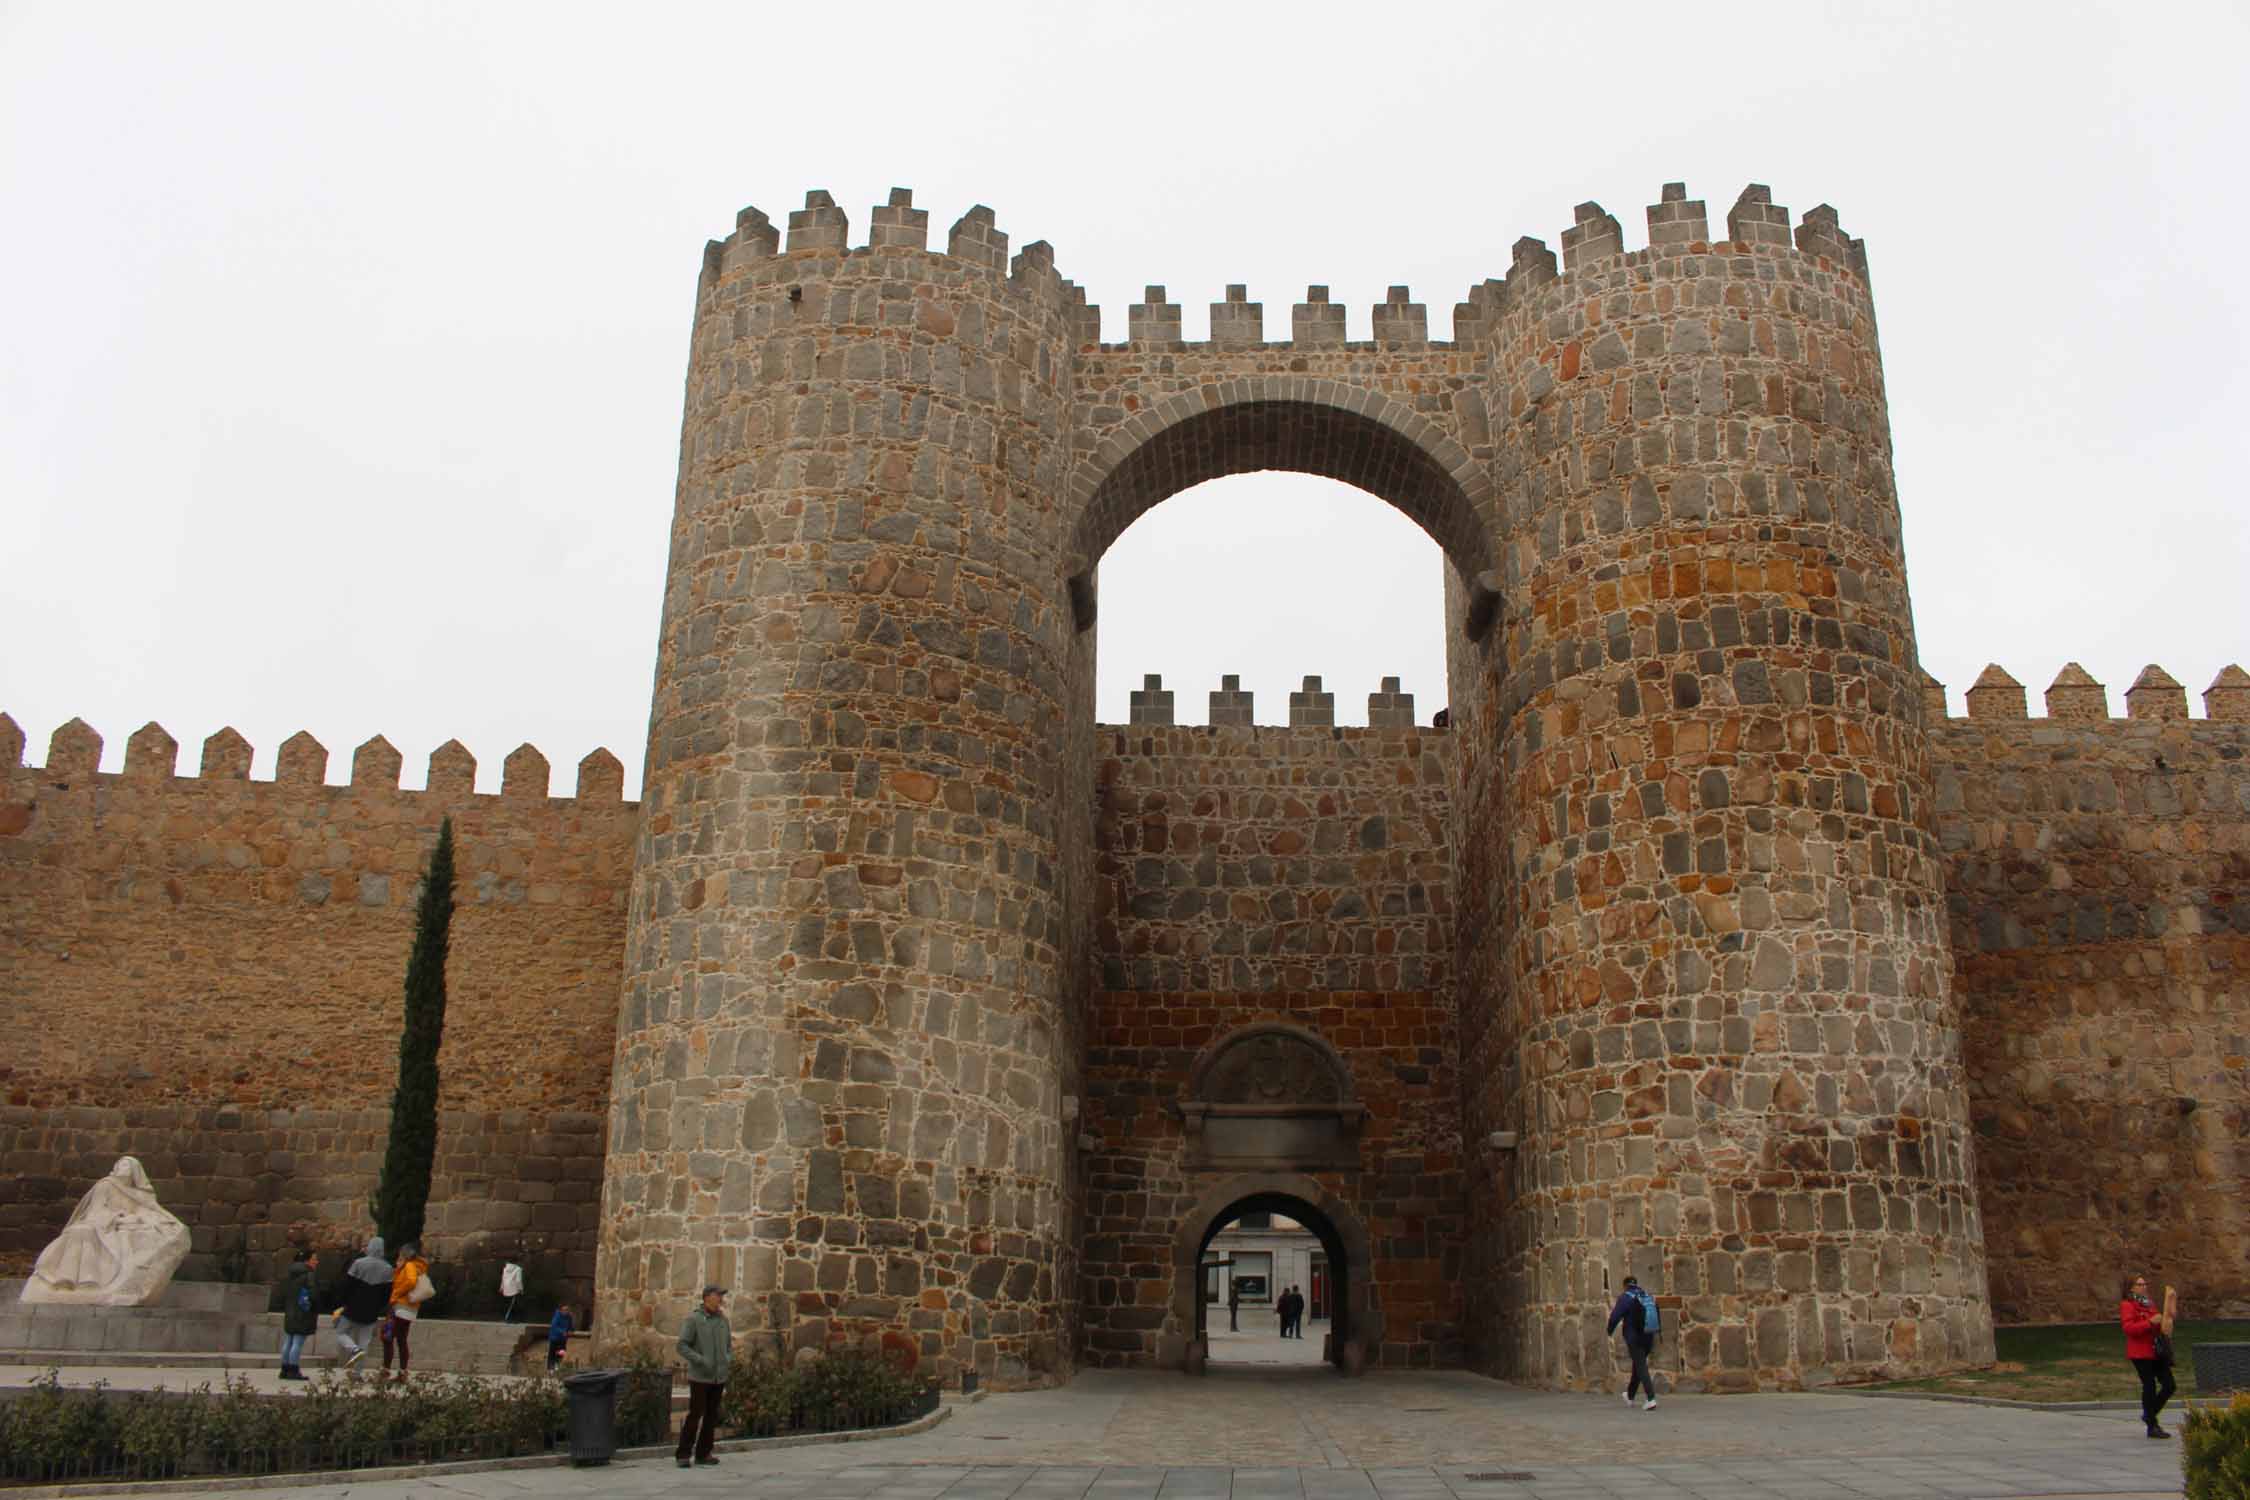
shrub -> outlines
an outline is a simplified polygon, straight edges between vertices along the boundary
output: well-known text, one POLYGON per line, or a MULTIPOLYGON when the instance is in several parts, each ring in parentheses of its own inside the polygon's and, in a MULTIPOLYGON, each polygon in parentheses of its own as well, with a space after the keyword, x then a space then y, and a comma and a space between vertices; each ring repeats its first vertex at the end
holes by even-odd
POLYGON ((115 1475, 151 1478, 365 1466, 406 1458, 438 1459, 540 1451, 563 1431, 564 1409, 561 1386, 546 1377, 497 1383, 468 1376, 439 1376, 401 1387, 354 1377, 323 1376, 298 1397, 267 1396, 239 1377, 216 1392, 207 1385, 182 1394, 157 1390, 117 1398, 102 1390, 66 1391, 53 1370, 21 1396, 0 1403, 0 1475, 20 1479, 115 1475))
POLYGON ((629 1346, 608 1345, 594 1351, 590 1367, 622 1371, 616 1414, 616 1437, 621 1448, 663 1442, 670 1429, 674 1361, 648 1344, 636 1343, 629 1346))
POLYGON ((64 1391, 57 1369, 50 1368, 21 1396, 0 1405, 0 1471, 28 1478, 59 1477, 83 1471, 93 1454, 114 1444, 120 1427, 117 1405, 99 1383, 86 1393, 64 1391))
POLYGON ((2250 1500, 2250 1393, 2236 1393, 2228 1405, 2191 1406, 2183 1431, 2182 1461, 2187 1500, 2250 1500))
POLYGON ((740 1435, 769 1435, 790 1428, 795 1422, 799 1396, 799 1382, 796 1374, 763 1348, 747 1354, 738 1353, 731 1362, 728 1382, 722 1401, 721 1424, 740 1435))
POLYGON ((905 1409, 918 1393, 918 1383, 897 1364, 873 1352, 846 1349, 834 1351, 794 1373, 801 1426, 811 1430, 833 1430, 840 1427, 883 1422, 905 1409))

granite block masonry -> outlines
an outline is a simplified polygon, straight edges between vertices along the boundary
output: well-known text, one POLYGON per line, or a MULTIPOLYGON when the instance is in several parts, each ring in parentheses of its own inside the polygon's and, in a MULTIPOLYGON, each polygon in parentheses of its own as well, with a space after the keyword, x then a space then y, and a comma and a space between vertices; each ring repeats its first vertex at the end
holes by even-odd
POLYGON ((1410 287, 1356 311, 1309 287, 1276 343, 1247 284, 1227 284, 1198 340, 1164 286, 1147 286, 1116 344, 1042 241, 1019 248, 980 205, 931 250, 929 214, 895 189, 858 244, 846 210, 818 191, 781 226, 753 208, 701 260, 642 802, 620 803, 615 760, 590 756, 566 800, 528 746, 485 797, 463 746, 439 748, 424 791, 399 791, 397 752, 371 741, 340 788, 302 736, 263 782, 229 731, 186 778, 161 727, 134 734, 118 775, 75 720, 27 768, 20 729, 0 714, 0 993, 20 1016, 70 1012, 86 1035, 39 1027, 0 1076, 0 1252, 51 1238, 93 1161, 140 1154, 211 1260, 231 1234, 278 1255, 294 1218, 348 1219, 370 1184, 382 1089, 299 1107, 274 1047, 308 983, 369 1048, 383 1036, 422 841, 451 812, 474 890, 460 929, 440 1163, 441 1253, 551 1235, 603 1331, 663 1344, 707 1280, 732 1286, 742 1335, 792 1356, 865 1344, 953 1382, 1050 1382, 1082 1364, 1197 1366, 1205 1345, 1199 1258, 1234 1215, 1285 1212, 1320 1239, 1337 1365, 1462 1365, 1553 1387, 1610 1380, 1601 1320, 1624 1273, 1656 1290, 1689 1388, 1793 1387, 1989 1360, 1993 1316, 2102 1317, 2116 1261, 2192 1279, 2209 1311, 2250 1311, 2240 1223, 2250 1094, 2250 676, 2222 672, 2195 719, 2179 682, 2152 666, 2112 720, 2101 684, 2072 667, 2030 719, 2021 683, 1992 667, 1955 720, 1917 663, 1866 254, 1826 205, 1796 217, 1753 184, 1719 226, 1675 183, 1648 209, 1645 249, 1600 204, 1580 204, 1556 254, 1522 238, 1436 340, 1410 287), (1185 725, 1158 676, 1133 693, 1128 725, 1094 722, 1100 559, 1148 508, 1203 481, 1263 468, 1311 472, 1361 487, 1422 525, 1445 556, 1446 728, 1422 727, 1399 678, 1335 686, 1308 675, 1272 723, 1235 676, 1185 725), (169 1041, 121 1073, 98 1040, 152 1025, 169 1041))

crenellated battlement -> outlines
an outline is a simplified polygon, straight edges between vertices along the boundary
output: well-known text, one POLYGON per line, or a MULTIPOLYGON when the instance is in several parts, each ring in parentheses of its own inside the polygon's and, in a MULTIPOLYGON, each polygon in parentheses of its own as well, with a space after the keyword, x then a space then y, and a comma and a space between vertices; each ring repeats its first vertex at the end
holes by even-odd
MULTIPOLYGON (((1275 346, 1367 350, 1406 345, 1465 347, 1488 337, 1505 316, 1535 293, 1560 281, 1695 256, 1747 257, 1798 256, 1867 284, 1865 243, 1842 230, 1835 208, 1818 204, 1795 224, 1764 183, 1746 185, 1727 215, 1725 239, 1712 240, 1704 201, 1688 199, 1684 183, 1667 183, 1646 211, 1647 243, 1628 250, 1622 222, 1594 201, 1577 204, 1573 223, 1560 232, 1561 259, 1538 237, 1517 239, 1507 274, 1474 285, 1454 308, 1453 339, 1430 340, 1426 308, 1397 285, 1372 310, 1372 338, 1348 340, 1343 309, 1322 285, 1310 286, 1303 302, 1293 304, 1289 339, 1267 339, 1263 303, 1251 300, 1247 284, 1230 284, 1211 311, 1208 339, 1189 344, 1182 337, 1180 311, 1157 285, 1129 309, 1126 345, 1238 349, 1275 346)), ((990 206, 973 205, 951 225, 941 253, 929 248, 930 212, 914 205, 912 189, 900 187, 870 211, 867 238, 855 244, 848 214, 826 190, 809 190, 803 207, 786 214, 786 235, 761 208, 742 208, 733 234, 705 245, 703 287, 708 293, 728 278, 755 273, 762 264, 868 255, 936 254, 978 269, 1013 292, 1062 316, 1079 344, 1100 343, 1100 312, 1081 287, 1056 272, 1053 247, 1036 240, 1010 257, 1010 240, 990 206)))
MULTIPOLYGON (((2159 665, 2146 665, 2125 693, 2125 715, 2118 719, 2109 712, 2106 687, 2075 661, 2066 663, 2044 692, 2044 723, 2092 725, 2190 721, 2186 688, 2159 665)), ((1932 724, 1945 721, 1996 724, 2030 721, 2025 685, 1996 663, 1987 665, 1964 694, 1965 714, 1950 714, 1945 686, 1925 671, 1921 675, 1926 712, 1932 724)), ((2224 667, 2201 694, 2204 710, 2201 721, 2250 723, 2250 675, 2237 663, 2224 667)))
MULTIPOLYGON (((1207 727, 1215 730, 1233 728, 1336 728, 1334 693, 1325 689, 1320 675, 1306 675, 1298 689, 1289 692, 1286 724, 1260 725, 1256 718, 1255 694, 1242 686, 1239 674, 1224 674, 1220 686, 1209 693, 1207 727)), ((1401 678, 1387 675, 1368 697, 1367 728, 1371 730, 1432 728, 1416 724, 1414 695, 1401 691, 1401 678)), ((1128 727, 1195 727, 1179 725, 1175 718, 1175 694, 1164 686, 1161 674, 1145 674, 1142 686, 1130 692, 1128 727)))
MULTIPOLYGON (((325 788, 330 751, 306 730, 292 735, 278 747, 274 777, 252 781, 253 745, 231 726, 219 729, 203 740, 195 773, 178 773, 179 741, 154 720, 129 735, 120 773, 98 771, 105 740, 81 718, 73 718, 52 731, 43 765, 26 765, 26 734, 11 716, 0 712, 0 774, 26 772, 53 782, 98 779, 136 785, 244 785, 325 788)), ((454 803, 478 801, 622 807, 623 764, 604 746, 580 759, 574 796, 552 795, 550 762, 542 752, 528 743, 518 746, 503 762, 502 790, 496 795, 474 792, 477 758, 458 740, 449 740, 429 754, 424 789, 402 788, 403 757, 384 736, 375 735, 353 750, 349 790, 435 796, 454 803)))

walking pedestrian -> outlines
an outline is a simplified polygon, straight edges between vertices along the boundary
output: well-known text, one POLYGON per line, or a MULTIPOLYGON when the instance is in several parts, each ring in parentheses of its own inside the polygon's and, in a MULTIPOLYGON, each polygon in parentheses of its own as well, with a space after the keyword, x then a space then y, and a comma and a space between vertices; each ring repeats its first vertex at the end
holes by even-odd
POLYGON ((574 1324, 572 1309, 566 1304, 558 1303, 550 1320, 547 1335, 548 1348, 547 1369, 551 1372, 558 1368, 562 1362, 574 1324))
POLYGON ((704 1286, 700 1308, 688 1315, 677 1343, 690 1380, 690 1399, 675 1454, 678 1467, 689 1468, 691 1447, 694 1465, 717 1465, 718 1461, 713 1452, 720 1402, 731 1366, 731 1329, 722 1310, 727 1290, 713 1283, 704 1286))
POLYGON ((406 1381, 410 1362, 410 1338, 421 1304, 434 1295, 434 1285, 427 1273, 427 1263, 416 1245, 410 1243, 402 1248, 400 1260, 390 1285, 390 1308, 389 1337, 384 1347, 384 1373, 389 1374, 391 1356, 395 1349, 398 1360, 398 1381, 406 1381))
POLYGON ((2125 1336, 2127 1357, 2141 1380, 2142 1412, 2147 1437, 2162 1440, 2172 1436, 2159 1422, 2159 1413, 2175 1392, 2171 1338, 2177 1314, 2176 1290, 2166 1286, 2160 1311, 2150 1303, 2146 1277, 2130 1273, 2122 1279, 2119 1314, 2125 1336))
POLYGON ((1230 1275, 1229 1279, 1228 1302, 1230 1318, 1230 1332, 1239 1332, 1239 1312, 1242 1296, 1239 1282, 1230 1275))
POLYGON ((379 1234, 367 1240, 364 1253, 348 1267, 342 1289, 343 1293, 336 1317, 336 1340, 347 1370, 356 1367, 374 1340, 376 1324, 388 1318, 394 1269, 385 1256, 385 1242, 379 1234))
POLYGON ((1285 1291, 1281 1301, 1281 1337, 1302 1339, 1301 1322, 1304 1300, 1295 1285, 1291 1284, 1285 1291))
POLYGON ((1638 1391, 1645 1393, 1642 1410, 1655 1410, 1657 1398, 1648 1361, 1661 1322, 1654 1300, 1639 1285, 1635 1277, 1628 1276, 1623 1281, 1623 1290, 1609 1317, 1605 1334, 1617 1332, 1622 1324, 1625 1346, 1631 1362, 1631 1377, 1622 1398, 1630 1408, 1638 1391))
POLYGON ((500 1292, 505 1300, 502 1323, 511 1323, 516 1302, 523 1290, 524 1274, 521 1265, 513 1261, 507 1261, 503 1266, 500 1279, 500 1292))
POLYGON ((314 1275, 319 1263, 318 1255, 305 1247, 296 1250, 282 1289, 283 1331, 280 1379, 301 1381, 306 1378, 301 1371, 302 1352, 308 1339, 317 1332, 318 1311, 315 1298, 314 1275))

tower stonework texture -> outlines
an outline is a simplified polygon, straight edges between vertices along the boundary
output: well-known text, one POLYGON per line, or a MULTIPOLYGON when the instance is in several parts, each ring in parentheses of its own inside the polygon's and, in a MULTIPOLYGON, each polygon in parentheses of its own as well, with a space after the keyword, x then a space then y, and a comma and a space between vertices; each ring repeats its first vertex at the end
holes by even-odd
POLYGON ((1924 723, 1865 256, 1825 207, 1807 213, 1791 245, 1786 213, 1755 185, 1741 196, 1717 245, 1679 188, 1649 210, 1651 249, 1625 254, 1616 221, 1588 203, 1565 238, 1565 265, 1523 245, 1493 305, 1495 404, 1506 413, 1495 468, 1505 507, 1498 630, 1454 655, 1454 723, 1469 756, 1461 838, 1493 841, 1461 898, 1475 974, 1461 989, 1469 1131, 1516 1129, 1525 1145, 1495 1169, 1506 1191, 1472 1196, 1481 1273, 1470 1278, 1494 1369, 1543 1380, 1588 1381, 1609 1368, 1599 1306, 1628 1272, 1681 1299, 1672 1327, 1683 1368, 1723 1387, 1989 1359, 1991 1329, 1924 723))
MULTIPOLYGON (((353 753, 347 785, 309 734, 284 742, 267 780, 232 729, 205 740, 193 775, 160 724, 132 733, 107 772, 101 734, 71 719, 29 765, 24 728, 0 712, 0 1003, 19 1043, 0 1071, 0 1276, 22 1270, 118 1154, 138 1154, 195 1235, 189 1269, 278 1274, 295 1239, 331 1249, 362 1238, 390 1081, 373 1075, 309 1110, 286 1040, 316 994, 369 1056, 393 1047, 414 880, 441 820, 455 820, 463 877, 430 1244, 465 1286, 514 1259, 594 1303, 594 1337, 664 1349, 706 1282, 730 1287, 737 1334, 790 1360, 867 1347, 950 1384, 1040 1385, 1087 1366, 1205 1368, 1217 1234, 1251 1214, 1286 1216, 1309 1235, 1308 1331, 1338 1368, 1463 1366, 1550 1388, 1613 1384, 1604 1317, 1628 1273, 1660 1300, 1671 1376, 1687 1389, 1790 1388, 1989 1362, 2000 1319, 2107 1318, 2123 1264, 2193 1289, 2198 1313, 2249 1317, 2250 676, 2230 665, 2200 697, 2152 663, 2118 696, 2072 662, 2042 696, 1993 664, 1953 715, 1917 658, 1867 257, 1825 205, 1794 217, 1753 184, 1718 223, 1677 183, 1647 209, 1645 249, 1600 204, 1580 204, 1556 254, 1528 237, 1455 308, 1444 340, 1409 286, 1350 310, 1317 285, 1275 307, 1216 277, 1203 339, 1162 285, 1126 309, 1118 343, 1042 241, 1015 250, 988 208, 970 208, 934 248, 927 213, 896 189, 861 234, 823 191, 778 225, 754 208, 703 252, 641 800, 603 750, 555 797, 542 751, 519 747, 485 793, 465 745, 436 746, 419 790, 380 736, 353 753), (1094 720, 1101 559, 1138 516, 1205 480, 1270 468, 1343 480, 1416 520, 1442 553, 1447 694, 1402 679, 1144 682, 1123 725, 1094 720)), ((1274 1316, 1243 1264, 1243 1327, 1274 1316)))
POLYGON ((733 1287, 750 1318, 796 1349, 872 1332, 939 1361, 1020 1375, 1068 1363, 1070 1282, 1060 1101, 1073 1038, 1065 1012, 1061 807, 1064 699, 1076 632, 1061 567, 1071 374, 1071 305, 1040 244, 1005 265, 1006 239, 972 209, 941 256, 922 246, 926 217, 902 194, 878 214, 874 246, 847 250, 845 215, 817 193, 790 220, 786 247, 754 211, 708 258, 700 281, 614 1073, 597 1308, 606 1325, 671 1327, 705 1282, 733 1287))

